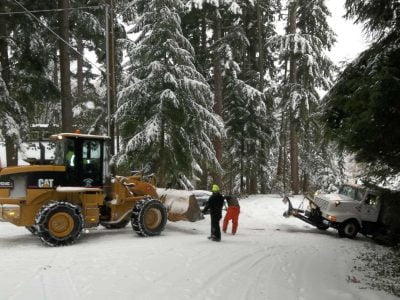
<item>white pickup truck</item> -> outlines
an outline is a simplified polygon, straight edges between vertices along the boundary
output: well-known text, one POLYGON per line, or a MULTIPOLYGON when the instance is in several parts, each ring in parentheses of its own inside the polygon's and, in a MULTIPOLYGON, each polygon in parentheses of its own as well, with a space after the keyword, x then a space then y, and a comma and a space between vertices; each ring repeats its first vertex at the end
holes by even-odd
POLYGON ((332 194, 321 194, 314 196, 314 200, 306 197, 309 203, 306 209, 298 209, 294 208, 290 200, 286 195, 282 201, 289 206, 287 211, 283 212, 285 217, 293 216, 302 220, 316 227, 321 230, 325 230, 330 227, 338 230, 339 236, 350 238, 354 238, 359 232, 365 235, 369 235, 374 236, 380 233, 385 229, 383 224, 380 221, 380 214, 382 205, 379 193, 363 186, 351 184, 345 184, 339 189, 338 193, 332 194))

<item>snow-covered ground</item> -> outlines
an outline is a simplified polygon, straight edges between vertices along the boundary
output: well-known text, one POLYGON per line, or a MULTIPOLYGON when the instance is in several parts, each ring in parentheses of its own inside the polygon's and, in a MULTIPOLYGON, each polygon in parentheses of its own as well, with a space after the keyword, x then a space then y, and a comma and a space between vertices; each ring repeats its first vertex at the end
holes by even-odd
POLYGON ((398 299, 388 294, 367 288, 363 274, 357 272, 353 267, 363 263, 354 258, 363 250, 374 248, 379 252, 386 250, 359 235, 356 240, 342 239, 332 230, 322 232, 294 218, 285 219, 281 216, 285 208, 278 195, 252 196, 241 201, 241 213, 237 235, 223 234, 221 243, 207 240, 210 224, 209 216, 204 220, 194 223, 184 222, 168 223, 162 235, 158 237, 142 238, 133 233, 130 227, 118 230, 95 229, 82 235, 76 244, 68 247, 52 248, 42 245, 39 240, 26 230, 7 223, 0 223, 0 299, 211 299, 362 299, 398 299))

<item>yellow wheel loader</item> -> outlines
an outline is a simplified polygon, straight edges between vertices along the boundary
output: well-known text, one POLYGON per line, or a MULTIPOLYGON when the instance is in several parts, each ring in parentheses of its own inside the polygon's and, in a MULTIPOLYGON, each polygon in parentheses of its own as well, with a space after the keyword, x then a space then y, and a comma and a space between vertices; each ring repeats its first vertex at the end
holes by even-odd
POLYGON ((152 236, 159 235, 164 229, 167 219, 174 221, 180 220, 195 221, 203 217, 194 195, 186 194, 183 198, 171 196, 160 189, 160 196, 154 186, 140 174, 125 177, 121 176, 111 177, 109 167, 109 154, 108 149, 109 137, 76 133, 61 133, 50 137, 56 143, 54 164, 50 165, 42 164, 4 168, 0 170, 0 221, 10 222, 18 226, 24 226, 31 232, 39 237, 42 242, 50 246, 59 246, 72 244, 79 238, 83 229, 101 225, 108 229, 123 228, 130 222, 134 231, 141 236, 152 236))

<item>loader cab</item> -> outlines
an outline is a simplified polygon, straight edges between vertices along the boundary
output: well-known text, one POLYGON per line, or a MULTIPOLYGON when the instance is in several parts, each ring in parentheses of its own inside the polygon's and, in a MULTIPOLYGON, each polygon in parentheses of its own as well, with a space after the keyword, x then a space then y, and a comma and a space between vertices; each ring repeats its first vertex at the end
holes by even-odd
POLYGON ((66 183, 62 185, 85 187, 104 187, 110 181, 109 158, 108 145, 109 137, 93 135, 62 133, 51 137, 52 140, 56 141, 55 160, 55 164, 65 166, 66 172, 65 179, 66 183))

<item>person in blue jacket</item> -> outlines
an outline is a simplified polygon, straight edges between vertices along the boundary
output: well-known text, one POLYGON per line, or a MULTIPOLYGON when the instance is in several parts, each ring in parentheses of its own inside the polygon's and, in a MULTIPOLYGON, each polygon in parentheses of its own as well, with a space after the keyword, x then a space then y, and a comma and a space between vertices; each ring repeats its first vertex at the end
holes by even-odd
POLYGON ((208 238, 213 241, 221 241, 221 232, 219 223, 222 217, 222 209, 224 202, 224 198, 220 192, 220 188, 217 184, 213 184, 211 189, 212 193, 205 206, 203 210, 205 214, 210 210, 211 222, 211 234, 208 238))

